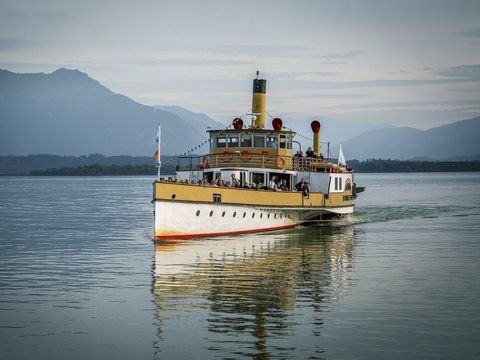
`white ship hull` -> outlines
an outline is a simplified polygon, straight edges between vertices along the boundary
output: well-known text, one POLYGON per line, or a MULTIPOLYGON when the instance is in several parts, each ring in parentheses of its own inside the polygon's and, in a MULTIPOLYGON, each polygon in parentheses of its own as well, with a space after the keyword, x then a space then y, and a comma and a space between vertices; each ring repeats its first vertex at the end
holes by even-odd
POLYGON ((304 209, 306 208, 291 208, 239 205, 160 201, 156 200, 155 205, 155 238, 160 239, 197 237, 262 232, 286 229, 305 224, 306 225, 330 222, 342 224, 351 224, 353 220, 353 206, 327 208, 323 207, 304 209))

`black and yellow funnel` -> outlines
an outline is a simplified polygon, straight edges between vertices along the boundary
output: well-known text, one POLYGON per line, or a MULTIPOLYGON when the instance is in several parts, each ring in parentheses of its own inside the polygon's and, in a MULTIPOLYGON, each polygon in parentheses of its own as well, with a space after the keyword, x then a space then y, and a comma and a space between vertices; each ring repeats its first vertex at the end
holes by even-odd
MULTIPOLYGON (((256 117, 255 121, 251 126, 255 128, 259 128, 263 129, 265 126, 266 97, 266 80, 257 78, 253 80, 253 87, 252 108, 252 112, 256 117)), ((258 71, 257 74, 258 77, 258 71)))

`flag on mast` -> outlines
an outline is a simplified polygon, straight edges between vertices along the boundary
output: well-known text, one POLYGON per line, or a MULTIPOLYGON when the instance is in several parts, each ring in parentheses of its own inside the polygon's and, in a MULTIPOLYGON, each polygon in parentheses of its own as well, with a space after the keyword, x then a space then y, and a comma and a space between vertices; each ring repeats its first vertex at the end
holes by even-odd
POLYGON ((342 144, 340 143, 338 159, 338 165, 341 165, 346 166, 346 161, 344 153, 343 154, 342 144))

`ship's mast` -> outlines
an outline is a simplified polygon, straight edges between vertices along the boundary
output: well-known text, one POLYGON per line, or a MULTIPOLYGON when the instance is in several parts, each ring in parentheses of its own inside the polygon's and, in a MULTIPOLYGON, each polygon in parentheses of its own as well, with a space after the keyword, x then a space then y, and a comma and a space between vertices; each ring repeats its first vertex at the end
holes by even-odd
POLYGON ((160 180, 161 168, 161 152, 160 154, 161 148, 161 125, 162 124, 158 123, 158 128, 157 139, 158 147, 157 151, 158 155, 157 160, 157 168, 158 170, 157 179, 160 180))

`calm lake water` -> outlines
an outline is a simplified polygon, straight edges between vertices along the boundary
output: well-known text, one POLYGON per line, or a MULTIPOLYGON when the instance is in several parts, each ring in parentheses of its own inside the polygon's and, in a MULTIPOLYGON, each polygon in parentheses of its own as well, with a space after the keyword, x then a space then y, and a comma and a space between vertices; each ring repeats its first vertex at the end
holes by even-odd
POLYGON ((2 359, 300 359, 479 359, 480 352, 480 173, 433 174, 356 174, 356 182, 368 188, 357 201, 354 226, 301 228, 285 232, 162 243, 152 243, 153 208, 150 203, 153 177, 0 178, 0 352, 2 359))

